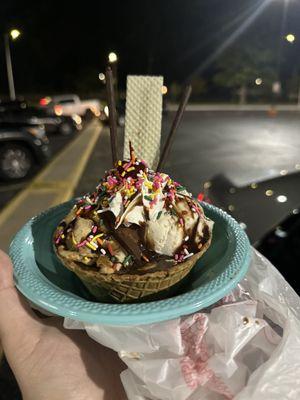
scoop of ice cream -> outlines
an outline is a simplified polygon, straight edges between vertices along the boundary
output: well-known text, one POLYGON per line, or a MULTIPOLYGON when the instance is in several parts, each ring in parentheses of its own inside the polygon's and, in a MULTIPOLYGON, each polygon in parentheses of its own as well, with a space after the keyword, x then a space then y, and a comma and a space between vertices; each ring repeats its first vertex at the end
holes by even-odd
POLYGON ((178 248, 180 247, 184 239, 184 231, 183 226, 179 224, 178 217, 171 215, 167 212, 164 212, 159 219, 147 221, 145 228, 144 239, 145 243, 149 249, 154 251, 157 253, 162 255, 173 256, 178 248))
POLYGON ((187 242, 194 248, 198 249, 205 234, 206 225, 211 233, 212 225, 208 225, 209 220, 205 218, 204 214, 200 205, 197 205, 194 200, 189 200, 189 202, 185 196, 178 196, 170 206, 169 211, 164 210, 158 218, 149 220, 145 222, 144 241, 149 248, 159 254, 171 256, 174 256, 179 249, 187 242))

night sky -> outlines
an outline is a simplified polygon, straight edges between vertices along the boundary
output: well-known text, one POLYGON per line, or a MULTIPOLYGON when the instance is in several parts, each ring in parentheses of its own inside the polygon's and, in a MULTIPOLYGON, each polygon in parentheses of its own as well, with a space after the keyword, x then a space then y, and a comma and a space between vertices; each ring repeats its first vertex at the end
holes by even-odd
MULTIPOLYGON (((118 67, 120 82, 123 86, 126 74, 163 74, 167 83, 184 81, 194 73, 224 42, 263 3, 268 3, 267 7, 247 30, 237 38, 236 42, 246 46, 251 42, 258 43, 276 53, 280 52, 282 76, 288 76, 297 68, 300 72, 300 2, 296 0, 251 0, 141 0, 84 2, 64 1, 2 0, 0 18, 1 35, 15 26, 22 31, 22 37, 11 44, 16 86, 19 93, 28 94, 40 93, 44 94, 64 91, 95 92, 100 85, 97 74, 104 70, 109 50, 117 52, 120 61, 118 67), (292 47, 281 39, 281 35, 289 32, 298 35, 298 39, 292 47), (284 18, 284 7, 286 7, 286 18, 284 18)), ((0 94, 6 94, 7 88, 3 43, 2 39, 0 50, 0 94)), ((205 78, 209 78, 214 72, 215 64, 213 60, 200 73, 205 78)))

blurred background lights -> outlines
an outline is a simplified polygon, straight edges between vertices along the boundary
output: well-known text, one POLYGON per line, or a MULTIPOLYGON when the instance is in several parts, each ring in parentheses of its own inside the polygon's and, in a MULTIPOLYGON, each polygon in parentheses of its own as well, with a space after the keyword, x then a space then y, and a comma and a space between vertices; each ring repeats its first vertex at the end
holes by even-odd
POLYGON ((98 76, 100 81, 104 81, 105 79, 105 74, 103 73, 99 73, 99 75, 98 76))
POLYGON ((113 63, 117 61, 118 59, 117 54, 114 52, 110 52, 108 56, 108 61, 111 63, 113 63))
POLYGON ((72 118, 76 123, 76 124, 80 125, 82 123, 82 119, 79 115, 75 114, 72 116, 72 118))
POLYGON ((280 171, 280 175, 282 175, 283 176, 288 174, 288 171, 284 169, 280 171))
POLYGON ((272 196, 274 194, 273 190, 269 189, 268 190, 267 189, 265 193, 266 195, 267 196, 272 196))
POLYGON ((255 84, 259 86, 260 85, 261 85, 263 81, 262 80, 261 78, 256 78, 255 80, 255 84))
POLYGON ((206 183, 205 181, 203 185, 204 189, 209 189, 212 185, 211 181, 206 181, 206 183))
POLYGON ((279 225, 277 228, 276 226, 275 232, 274 232, 276 236, 281 237, 279 238, 284 238, 288 236, 287 232, 283 230, 279 225))
POLYGON ((17 29, 13 29, 10 31, 10 35, 13 40, 17 39, 21 34, 21 32, 17 29))
POLYGON ((168 90, 167 86, 163 85, 161 89, 161 91, 163 95, 167 94, 168 90))
POLYGON ((293 43, 294 42, 296 38, 294 34, 290 33, 286 35, 285 38, 289 43, 293 43))
POLYGON ((276 200, 281 203, 283 203, 287 201, 287 197, 284 195, 281 195, 277 196, 276 200))

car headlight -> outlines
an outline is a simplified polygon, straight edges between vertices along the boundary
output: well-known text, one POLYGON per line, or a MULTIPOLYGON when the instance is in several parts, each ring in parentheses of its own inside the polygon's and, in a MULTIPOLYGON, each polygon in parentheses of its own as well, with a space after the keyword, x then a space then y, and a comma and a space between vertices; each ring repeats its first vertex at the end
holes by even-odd
POLYGON ((95 106, 90 106, 90 111, 94 113, 93 114, 97 117, 100 116, 100 113, 97 107, 95 106))
POLYGON ((82 123, 82 119, 79 115, 75 114, 71 116, 73 117, 72 118, 74 122, 78 125, 80 125, 82 123))

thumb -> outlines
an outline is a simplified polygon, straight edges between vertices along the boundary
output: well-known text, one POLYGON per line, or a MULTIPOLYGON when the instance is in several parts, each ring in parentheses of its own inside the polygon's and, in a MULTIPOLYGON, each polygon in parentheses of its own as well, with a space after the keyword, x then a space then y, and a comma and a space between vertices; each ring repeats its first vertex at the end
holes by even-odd
POLYGON ((37 337, 40 333, 42 326, 26 302, 17 291, 14 285, 13 278, 13 267, 10 259, 4 252, 0 250, 0 338, 5 352, 8 353, 17 349, 20 344, 26 342, 30 347, 30 342, 35 342, 37 337))

